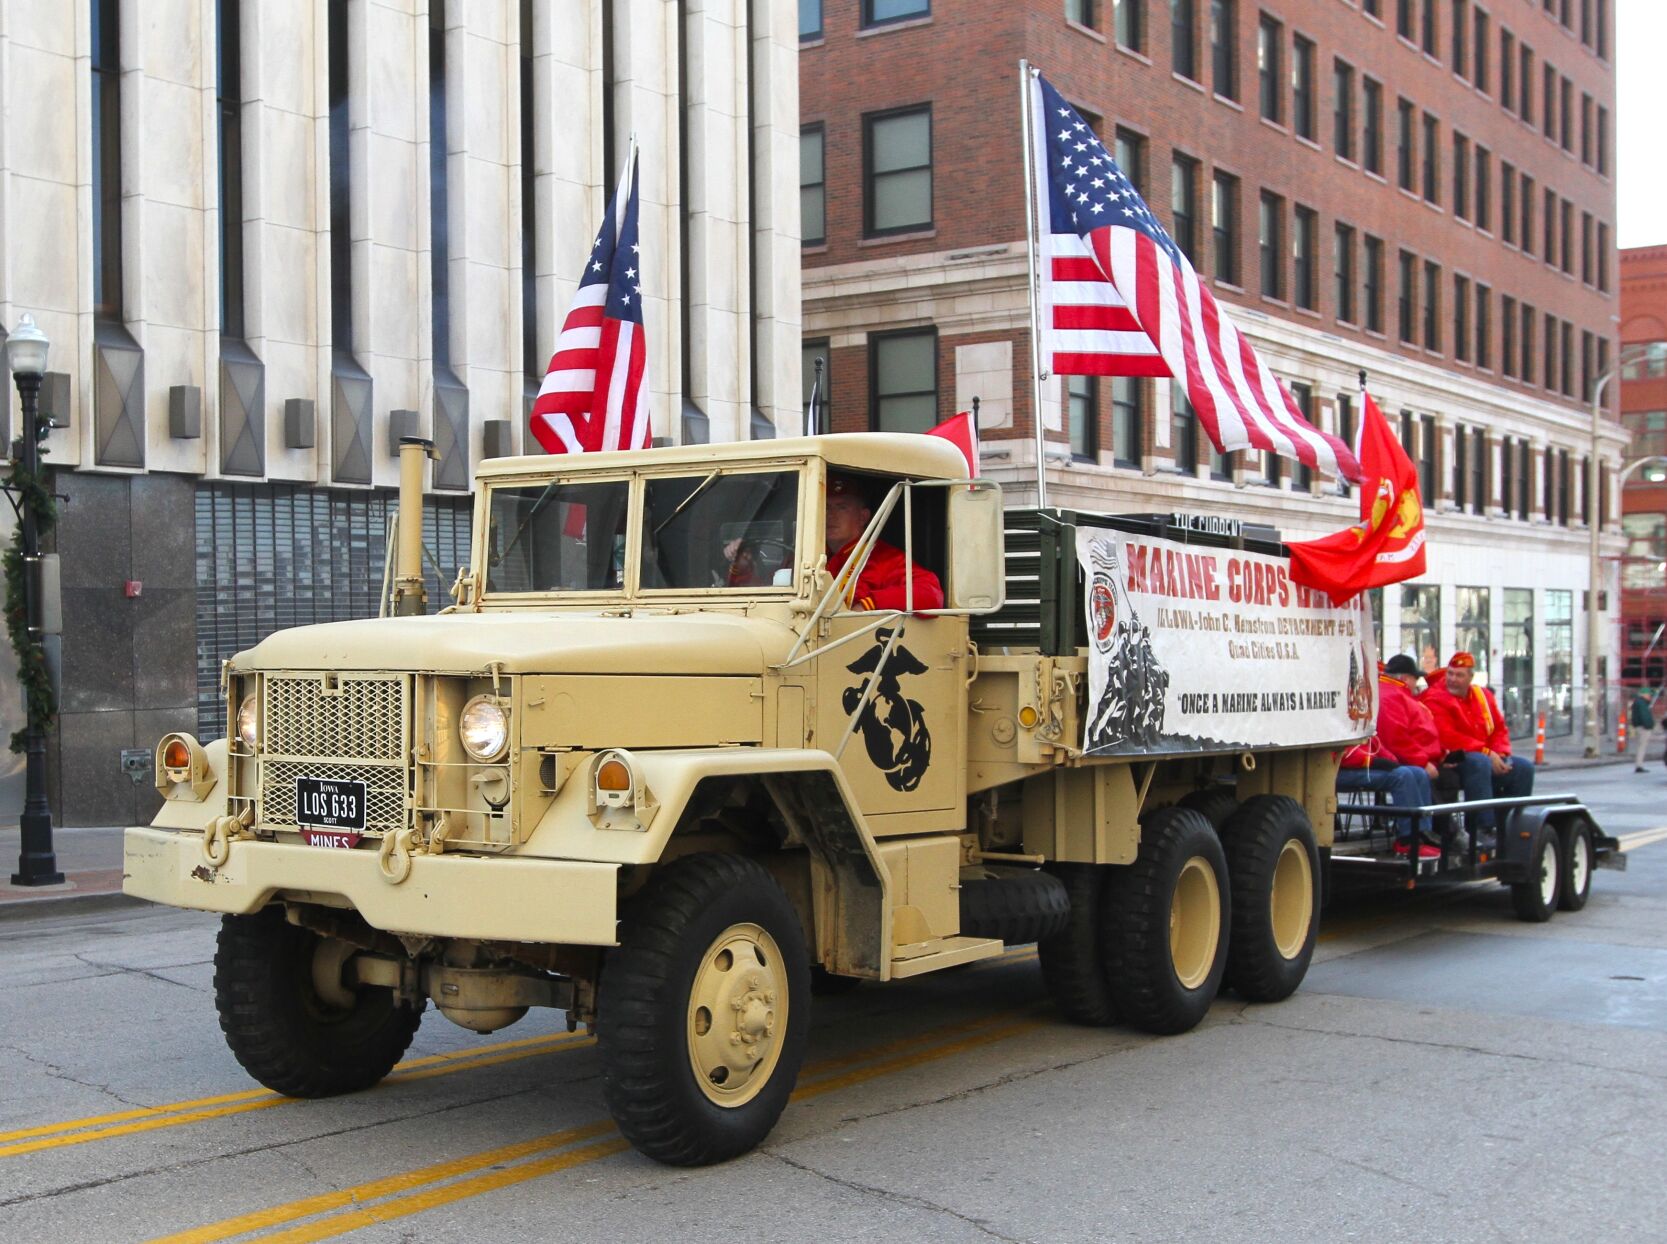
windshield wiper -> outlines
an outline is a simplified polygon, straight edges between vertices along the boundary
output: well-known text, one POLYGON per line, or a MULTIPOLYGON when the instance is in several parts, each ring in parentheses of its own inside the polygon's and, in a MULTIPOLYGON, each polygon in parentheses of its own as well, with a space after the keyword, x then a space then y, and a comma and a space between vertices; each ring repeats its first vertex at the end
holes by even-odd
POLYGON ((674 510, 671 514, 654 528, 652 535, 656 537, 707 489, 716 481, 723 472, 719 470, 714 470, 704 478, 674 510))
POLYGON ((550 498, 551 493, 561 481, 557 479, 546 485, 523 520, 509 543, 490 561, 490 565, 500 565, 518 542, 530 524, 550 498))

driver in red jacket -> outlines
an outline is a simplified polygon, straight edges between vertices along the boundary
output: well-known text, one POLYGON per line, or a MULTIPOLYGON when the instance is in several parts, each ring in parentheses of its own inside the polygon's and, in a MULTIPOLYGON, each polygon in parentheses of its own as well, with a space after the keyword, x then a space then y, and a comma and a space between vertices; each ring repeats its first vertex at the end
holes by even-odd
MULTIPOLYGON (((1455 653, 1446 668, 1426 675, 1427 688, 1420 700, 1435 718, 1448 763, 1457 765, 1460 784, 1467 800, 1527 796, 1533 791, 1534 767, 1531 761, 1512 755, 1507 725, 1491 691, 1474 683, 1476 660, 1468 651, 1455 653)), ((1494 825, 1494 816, 1490 809, 1477 812, 1477 824, 1484 828, 1494 825)))
MULTIPOLYGON (((930 570, 911 563, 901 550, 883 540, 876 540, 867 560, 849 586, 846 603, 857 610, 902 610, 908 607, 907 590, 911 577, 913 582, 913 605, 916 610, 942 609, 945 601, 939 578, 930 570)), ((873 506, 860 478, 836 472, 830 473, 826 491, 826 520, 827 570, 837 577, 873 516, 873 506)))

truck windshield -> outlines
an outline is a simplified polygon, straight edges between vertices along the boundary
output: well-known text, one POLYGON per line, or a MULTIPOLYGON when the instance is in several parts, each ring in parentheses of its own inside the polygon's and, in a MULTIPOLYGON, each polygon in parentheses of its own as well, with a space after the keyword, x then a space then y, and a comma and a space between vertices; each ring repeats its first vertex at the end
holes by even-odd
POLYGON ((792 585, 798 509, 798 475, 796 471, 730 473, 712 472, 666 477, 646 479, 641 586, 644 590, 676 590, 786 586, 792 585))
POLYGON ((619 591, 623 586, 625 536, 629 504, 629 483, 625 480, 543 483, 491 489, 486 577, 486 591, 504 593, 559 591, 619 591))

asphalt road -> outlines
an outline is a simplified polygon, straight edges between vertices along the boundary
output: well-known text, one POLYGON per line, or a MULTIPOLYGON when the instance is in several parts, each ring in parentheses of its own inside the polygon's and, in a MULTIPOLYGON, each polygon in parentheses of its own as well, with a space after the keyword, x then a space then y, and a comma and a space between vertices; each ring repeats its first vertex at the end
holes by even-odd
POLYGON ((244 1077, 219 1037, 210 991, 214 918, 144 908, 7 923, 0 939, 0 1241, 317 1240, 355 1231, 359 1240, 869 1240, 1428 1240, 1667 1239, 1667 842, 1645 832, 1667 824, 1667 769, 1636 776, 1626 766, 1549 776, 1541 786, 1579 789, 1610 833, 1633 834, 1629 872, 1598 872, 1588 908, 1537 927, 1515 922, 1505 890, 1481 886, 1351 896, 1329 911, 1315 965, 1298 995, 1273 1007, 1222 1000, 1199 1030, 1173 1039, 1068 1026, 1048 1006, 1028 948, 987 964, 817 1002, 811 1053, 796 1099, 764 1149, 720 1168, 679 1172, 625 1150, 601 1105, 594 1048, 548 1013, 484 1038, 429 1014, 406 1064, 378 1089, 349 1098, 301 1103, 269 1095, 244 1077))

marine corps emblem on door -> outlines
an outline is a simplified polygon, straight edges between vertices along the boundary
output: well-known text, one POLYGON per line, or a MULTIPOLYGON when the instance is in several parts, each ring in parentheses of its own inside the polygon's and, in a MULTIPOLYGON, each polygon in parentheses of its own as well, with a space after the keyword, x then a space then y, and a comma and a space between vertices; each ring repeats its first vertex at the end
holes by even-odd
POLYGON ((904 792, 915 791, 930 766, 932 742, 924 705, 906 694, 900 679, 927 674, 929 668, 900 643, 881 668, 879 664, 894 632, 888 628, 877 631, 877 642, 847 669, 859 678, 842 692, 842 704, 847 714, 855 712, 876 669, 881 669, 872 695, 863 709, 857 725, 869 757, 893 790, 904 792))

